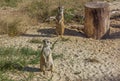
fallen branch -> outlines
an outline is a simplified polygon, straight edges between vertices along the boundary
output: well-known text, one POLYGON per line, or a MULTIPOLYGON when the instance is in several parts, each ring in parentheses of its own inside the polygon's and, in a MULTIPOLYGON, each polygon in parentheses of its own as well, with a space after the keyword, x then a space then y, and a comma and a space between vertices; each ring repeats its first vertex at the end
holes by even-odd
POLYGON ((116 10, 112 10, 110 13, 110 19, 113 19, 120 18, 120 9, 114 9, 116 10))

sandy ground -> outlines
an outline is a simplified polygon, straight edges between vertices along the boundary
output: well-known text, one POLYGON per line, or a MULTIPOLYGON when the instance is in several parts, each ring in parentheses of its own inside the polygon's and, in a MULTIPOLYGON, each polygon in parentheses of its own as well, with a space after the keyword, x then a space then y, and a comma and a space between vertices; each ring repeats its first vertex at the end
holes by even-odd
MULTIPOLYGON (((36 70, 39 68, 39 64, 35 65, 32 65, 28 66, 28 70, 29 68, 30 70, 22 72, 17 72, 20 74, 14 73, 9 75, 10 77, 15 79, 16 81, 24 78, 32 72, 34 76, 33 77, 31 80, 27 80, 30 81, 120 81, 120 18, 119 18, 111 20, 112 25, 113 24, 117 24, 117 26, 110 27, 110 35, 107 39, 99 40, 95 40, 90 38, 86 38, 84 35, 79 32, 78 31, 67 28, 66 27, 64 38, 69 40, 65 41, 63 41, 59 40, 55 45, 53 52, 53 54, 58 55, 63 55, 62 57, 55 60, 54 59, 55 67, 55 71, 53 74, 53 76, 49 71, 48 74, 50 74, 46 76, 42 75, 42 73, 36 70)), ((0 35, 0 46, 8 46, 6 47, 14 46, 19 47, 23 46, 27 46, 32 48, 36 50, 37 48, 38 50, 38 46, 43 46, 40 44, 29 43, 30 40, 33 39, 37 39, 42 40, 46 38, 53 42, 57 40, 59 38, 55 36, 54 28, 50 27, 44 27, 44 23, 42 26, 42 24, 38 26, 30 27, 30 28, 25 35, 17 37, 9 37, 6 35, 0 35)), ((117 2, 110 4, 112 6, 111 9, 120 9, 120 2, 117 2)))

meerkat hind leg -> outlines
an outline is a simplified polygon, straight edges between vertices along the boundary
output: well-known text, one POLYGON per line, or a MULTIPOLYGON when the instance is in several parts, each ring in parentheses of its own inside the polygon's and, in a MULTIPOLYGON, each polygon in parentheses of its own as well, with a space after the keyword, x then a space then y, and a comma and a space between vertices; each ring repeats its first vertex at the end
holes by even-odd
POLYGON ((63 38, 63 35, 60 34, 56 35, 60 38, 63 38))
POLYGON ((56 35, 59 36, 59 34, 57 30, 56 31, 56 35))
POLYGON ((44 76, 45 74, 45 66, 42 66, 41 70, 43 73, 44 76))
POLYGON ((55 70, 54 65, 51 65, 51 70, 50 68, 51 73, 55 72, 55 70))

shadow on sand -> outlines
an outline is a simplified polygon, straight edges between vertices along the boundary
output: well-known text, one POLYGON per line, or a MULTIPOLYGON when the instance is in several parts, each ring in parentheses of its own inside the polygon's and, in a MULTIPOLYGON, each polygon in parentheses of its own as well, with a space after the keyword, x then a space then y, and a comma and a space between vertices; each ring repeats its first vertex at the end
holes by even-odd
MULTIPOLYGON (((110 34, 109 35, 108 39, 119 39, 120 37, 120 31, 115 31, 117 32, 114 32, 110 34)), ((111 27, 115 29, 116 30, 120 30, 120 25, 118 24, 111 24, 111 27)))
POLYGON ((110 26, 114 28, 120 28, 120 24, 111 24, 110 26))
MULTIPOLYGON (((39 33, 40 33, 40 35, 38 34, 24 34, 21 36, 34 37, 56 37, 55 29, 51 28, 47 28, 49 29, 40 29, 36 31, 39 33)), ((65 28, 65 30, 64 35, 67 36, 76 36, 85 37, 85 35, 83 33, 79 32, 78 32, 75 30, 73 30, 65 28)))
POLYGON ((120 31, 118 32, 112 33, 109 35, 109 39, 119 39, 120 37, 120 31))
MULTIPOLYGON (((49 29, 40 29, 36 31, 39 33, 41 34, 24 34, 21 36, 32 37, 56 37, 55 29, 51 28, 47 28, 49 29)), ((64 35, 67 36, 77 36, 81 37, 86 38, 85 34, 77 31, 75 30, 70 29, 66 28, 65 29, 64 35)), ((110 34, 104 38, 103 37, 103 41, 105 39, 119 39, 120 37, 120 30, 119 32, 115 32, 110 34)), ((116 28, 120 28, 117 26, 113 27, 116 28)))
POLYGON ((30 67, 26 66, 28 67, 24 67, 23 70, 23 71, 32 72, 40 72, 41 71, 40 68, 30 67))

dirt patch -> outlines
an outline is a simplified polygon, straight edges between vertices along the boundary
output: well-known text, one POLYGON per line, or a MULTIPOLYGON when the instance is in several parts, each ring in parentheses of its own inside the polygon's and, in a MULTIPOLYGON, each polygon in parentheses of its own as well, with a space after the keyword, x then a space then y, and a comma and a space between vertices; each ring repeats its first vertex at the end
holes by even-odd
MULTIPOLYGON (((53 54, 58 55, 63 55, 62 57, 54 60, 55 66, 55 71, 53 74, 53 76, 49 71, 47 76, 42 75, 42 74, 39 70, 39 64, 35 65, 29 65, 23 72, 19 71, 15 73, 6 73, 6 75, 10 75, 8 76, 16 81, 23 80, 25 80, 28 76, 32 75, 34 77, 29 80, 30 81, 120 81, 120 58, 119 60, 120 54, 120 25, 120 21, 117 19, 112 19, 111 22, 114 26, 111 26, 110 29, 110 35, 107 39, 99 40, 95 40, 90 38, 86 38, 84 34, 81 33, 76 30, 73 30, 68 28, 66 29, 64 38, 67 39, 66 41, 58 40, 55 45, 53 50, 53 54)), ((24 46, 22 47, 26 46, 30 47, 36 50, 37 48, 38 50, 38 46, 42 47, 42 44, 40 43, 30 43, 29 41, 33 39, 37 39, 42 40, 46 38, 54 42, 59 38, 55 36, 54 28, 52 27, 43 27, 42 23, 41 25, 37 26, 30 27, 30 29, 24 35, 17 37, 11 38, 13 37, 9 37, 6 35, 0 35, 0 46, 7 46, 5 47, 15 46, 17 47, 24 46)), ((119 5, 120 2, 114 2, 118 4, 118 6, 116 7, 120 8, 119 5)), ((113 4, 112 2, 111 6, 115 6, 117 4, 113 4)))

